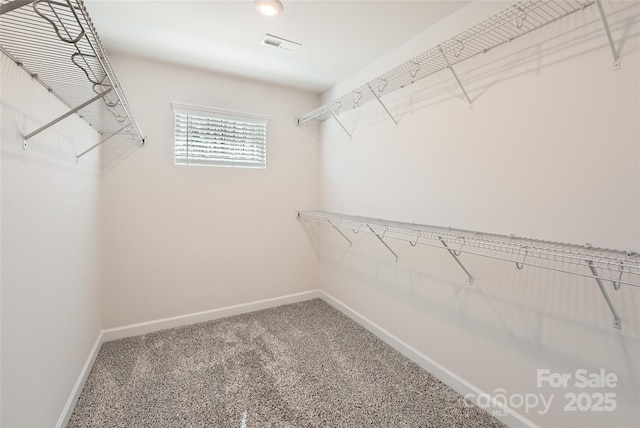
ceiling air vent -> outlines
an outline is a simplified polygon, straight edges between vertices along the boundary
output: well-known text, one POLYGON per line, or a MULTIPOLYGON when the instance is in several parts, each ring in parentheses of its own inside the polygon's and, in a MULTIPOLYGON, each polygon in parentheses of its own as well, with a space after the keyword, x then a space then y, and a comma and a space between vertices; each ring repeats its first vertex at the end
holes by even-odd
POLYGON ((267 33, 261 43, 262 45, 266 45, 276 47, 289 52, 295 52, 299 50, 302 46, 301 44, 288 40, 275 36, 268 34, 267 33))

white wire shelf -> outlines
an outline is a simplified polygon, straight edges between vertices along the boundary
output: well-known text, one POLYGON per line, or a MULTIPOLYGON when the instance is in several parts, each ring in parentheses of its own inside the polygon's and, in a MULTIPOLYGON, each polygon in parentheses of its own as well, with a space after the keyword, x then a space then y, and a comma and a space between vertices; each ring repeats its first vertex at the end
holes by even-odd
POLYGON ((25 149, 27 140, 61 120, 76 112, 105 138, 99 143, 77 156, 79 158, 115 135, 127 135, 137 144, 144 144, 144 136, 132 116, 128 103, 82 0, 0 0, 0 50, 45 87, 71 110, 67 113, 25 136, 25 149))
POLYGON ((473 284, 473 278, 460 259, 461 254, 470 254, 514 263, 519 270, 529 266, 595 279, 614 316, 614 326, 620 328, 621 322, 609 298, 603 282, 611 282, 615 290, 619 290, 622 284, 640 288, 640 256, 635 252, 597 248, 593 248, 589 245, 577 245, 443 227, 378 219, 340 214, 322 211, 301 211, 296 214, 301 222, 329 226, 336 230, 351 246, 352 242, 348 235, 363 232, 375 236, 398 261, 398 256, 385 240, 386 238, 408 242, 411 246, 422 245, 443 249, 448 251, 468 277, 468 283, 473 284))
POLYGON ((298 118, 299 125, 314 119, 322 121, 348 109, 355 108, 375 99, 381 102, 379 97, 390 93, 445 69, 450 69, 469 103, 471 101, 454 70, 454 65, 499 46, 521 36, 592 5, 595 1, 587 0, 521 0, 499 13, 415 57, 340 97, 298 118))

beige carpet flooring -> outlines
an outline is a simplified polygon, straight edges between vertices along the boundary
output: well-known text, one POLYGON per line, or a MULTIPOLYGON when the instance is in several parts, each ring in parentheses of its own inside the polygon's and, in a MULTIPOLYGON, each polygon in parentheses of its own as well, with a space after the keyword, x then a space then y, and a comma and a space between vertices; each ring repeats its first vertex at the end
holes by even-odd
POLYGON ((236 427, 240 428, 277 427, 504 427, 501 423, 482 410, 465 402, 460 395, 320 299, 308 301, 145 335, 104 343, 67 427, 236 427))

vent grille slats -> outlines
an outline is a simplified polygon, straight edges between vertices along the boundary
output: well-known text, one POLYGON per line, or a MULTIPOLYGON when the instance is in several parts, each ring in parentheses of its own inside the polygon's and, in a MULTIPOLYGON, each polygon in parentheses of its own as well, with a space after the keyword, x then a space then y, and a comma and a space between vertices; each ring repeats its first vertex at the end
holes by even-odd
POLYGON ((285 39, 267 33, 261 42, 262 46, 263 45, 275 47, 289 52, 296 52, 303 46, 299 43, 289 40, 285 39))

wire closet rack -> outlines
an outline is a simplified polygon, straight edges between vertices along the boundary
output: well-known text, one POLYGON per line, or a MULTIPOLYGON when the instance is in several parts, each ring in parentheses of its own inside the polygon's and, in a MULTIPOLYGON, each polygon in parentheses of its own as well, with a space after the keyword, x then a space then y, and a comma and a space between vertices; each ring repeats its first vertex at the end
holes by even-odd
POLYGON ((352 247, 352 242, 348 235, 362 232, 373 235, 398 260, 398 255, 384 239, 407 241, 413 248, 418 244, 442 249, 447 251, 467 276, 467 282, 473 285, 473 277, 460 258, 462 254, 475 255, 514 263, 518 271, 528 266, 556 271, 594 279, 613 315, 613 326, 621 329, 621 321, 604 285, 605 282, 611 282, 615 291, 619 290, 622 285, 640 287, 640 256, 636 253, 625 251, 595 248, 587 244, 583 246, 511 236, 487 233, 420 224, 393 221, 319 211, 298 211, 297 216, 300 222, 331 226, 352 247))
POLYGON ((322 121, 333 117, 347 134, 351 135, 338 119, 338 114, 342 111, 360 106, 370 101, 377 100, 396 125, 397 121, 382 101, 381 97, 443 70, 449 69, 471 107, 472 102, 453 66, 506 43, 569 15, 583 10, 596 2, 614 60, 614 70, 620 67, 619 56, 611 36, 605 13, 600 0, 520 0, 506 9, 436 46, 407 61, 340 97, 329 102, 297 119, 298 126, 315 119, 322 121))
POLYGON ((124 93, 114 73, 103 46, 82 0, 1 0, 0 5, 0 50, 41 84, 69 108, 68 112, 24 136, 23 148, 27 149, 27 141, 31 138, 76 112, 102 135, 102 141, 75 156, 78 159, 116 135, 128 135, 135 143, 144 145, 145 138, 134 120, 124 93))

